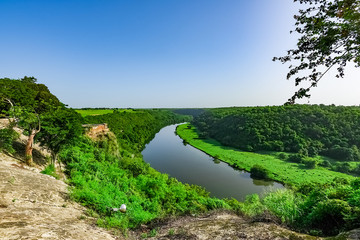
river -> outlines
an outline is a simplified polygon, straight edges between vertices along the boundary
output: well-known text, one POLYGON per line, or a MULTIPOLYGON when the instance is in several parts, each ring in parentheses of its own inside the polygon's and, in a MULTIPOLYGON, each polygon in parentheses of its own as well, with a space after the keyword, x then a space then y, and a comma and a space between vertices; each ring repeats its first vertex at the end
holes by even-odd
POLYGON ((233 169, 227 163, 221 162, 216 163, 212 157, 197 149, 189 145, 184 145, 182 139, 174 133, 177 125, 170 125, 160 130, 155 137, 145 148, 142 153, 145 162, 149 163, 155 169, 170 176, 175 178, 184 183, 194 184, 202 186, 210 192, 210 196, 221 198, 234 198, 240 201, 244 200, 246 195, 257 193, 261 194, 265 192, 280 188, 284 188, 282 184, 276 182, 253 179, 250 177, 250 173, 233 169))

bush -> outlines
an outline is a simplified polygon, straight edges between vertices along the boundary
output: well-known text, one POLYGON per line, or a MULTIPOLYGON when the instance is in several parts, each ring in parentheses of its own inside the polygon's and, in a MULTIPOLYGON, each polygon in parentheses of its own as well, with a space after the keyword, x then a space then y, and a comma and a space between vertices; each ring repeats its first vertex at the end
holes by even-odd
POLYGON ((351 208, 348 203, 342 200, 336 199, 326 199, 316 204, 311 213, 308 215, 306 220, 308 221, 310 226, 322 230, 323 234, 330 235, 337 234, 344 225, 346 221, 346 216, 351 213, 351 208))
POLYGON ((333 166, 334 170, 339 171, 337 172, 348 173, 351 171, 351 165, 347 162, 343 162, 345 163, 337 163, 337 164, 333 166))
POLYGON ((359 161, 360 159, 360 155, 359 150, 355 145, 350 148, 344 147, 340 147, 339 145, 335 145, 324 153, 326 155, 340 161, 359 161))
POLYGON ((296 163, 300 163, 304 160, 304 156, 300 154, 292 154, 294 155, 290 155, 288 158, 288 161, 296 163))
POLYGON ((4 129, 0 129, 0 151, 4 150, 10 153, 14 153, 15 151, 13 148, 13 141, 15 141, 19 136, 19 134, 11 128, 6 128, 4 129))
POLYGON ((322 165, 320 166, 327 168, 331 168, 332 164, 329 162, 331 161, 325 160, 319 164, 322 165))
POLYGON ((358 164, 354 169, 352 172, 358 175, 360 175, 360 164, 358 164))
POLYGON ((288 157, 288 155, 286 153, 282 152, 277 155, 278 159, 282 160, 286 160, 288 157))
POLYGON ((303 162, 307 168, 312 169, 316 168, 317 164, 317 161, 313 159, 307 159, 303 161, 303 162))
POLYGON ((262 166, 260 165, 254 165, 251 169, 250 171, 251 175, 249 175, 253 178, 265 179, 269 179, 269 171, 262 166))

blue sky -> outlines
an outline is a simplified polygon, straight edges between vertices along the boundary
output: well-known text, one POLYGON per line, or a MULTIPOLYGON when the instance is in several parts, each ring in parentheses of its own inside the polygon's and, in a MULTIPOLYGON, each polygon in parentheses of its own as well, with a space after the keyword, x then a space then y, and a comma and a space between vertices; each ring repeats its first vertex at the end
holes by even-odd
MULTIPOLYGON (((288 33, 294 26, 293 17, 299 6, 291 0, 255 0, 251 1, 233 0, 141 0, 114 1, 86 0, 41 1, 29 0, 0 0, 0 77, 20 78, 26 75, 36 77, 39 83, 44 83, 63 102, 72 107, 132 107, 136 108, 169 107, 207 107, 277 105, 283 104, 295 90, 294 82, 285 80, 287 66, 280 63, 271 61, 272 57, 284 55, 288 49, 295 47, 297 37, 288 33)), ((318 103, 344 105, 359 105, 357 90, 360 86, 355 76, 359 74, 359 69, 352 68, 346 71, 346 78, 338 80, 329 74, 312 93, 310 103, 318 103)))

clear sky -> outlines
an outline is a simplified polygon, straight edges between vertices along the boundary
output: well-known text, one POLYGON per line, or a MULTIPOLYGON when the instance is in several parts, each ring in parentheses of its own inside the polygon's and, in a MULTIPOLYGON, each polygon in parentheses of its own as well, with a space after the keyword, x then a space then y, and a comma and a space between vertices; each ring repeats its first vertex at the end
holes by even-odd
MULTIPOLYGON (((284 55, 288 49, 295 48, 296 36, 288 33, 295 26, 293 17, 299 6, 290 0, 125 0, 0 0, 0 77, 20 78, 26 75, 36 77, 39 83, 44 83, 63 102, 72 107, 125 107, 141 108, 164 107, 207 107, 277 105, 283 104, 295 91, 294 82, 286 80, 287 66, 277 62, 272 62, 272 57, 284 55)), ((337 79, 329 75, 323 79, 313 91, 310 103, 316 104, 359 105, 360 69, 352 68, 346 70, 344 79, 337 79)))

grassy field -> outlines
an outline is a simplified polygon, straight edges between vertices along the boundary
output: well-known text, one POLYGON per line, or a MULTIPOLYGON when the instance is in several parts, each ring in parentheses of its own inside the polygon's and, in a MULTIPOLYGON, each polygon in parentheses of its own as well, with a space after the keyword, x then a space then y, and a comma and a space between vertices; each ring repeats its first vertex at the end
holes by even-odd
POLYGON ((212 156, 230 164, 231 166, 248 171, 256 164, 261 165, 271 172, 270 177, 275 180, 291 186, 298 186, 309 183, 324 183, 331 182, 336 177, 346 178, 346 179, 351 180, 355 177, 343 173, 335 172, 319 166, 313 169, 306 168, 303 164, 293 163, 278 159, 274 154, 262 154, 242 151, 229 147, 224 146, 212 139, 199 139, 196 129, 194 127, 188 128, 189 124, 184 124, 177 127, 177 134, 188 143, 212 156))
MULTIPOLYGON (((75 111, 79 113, 84 117, 91 115, 92 116, 97 115, 101 115, 111 113, 113 113, 114 109, 81 109, 75 109, 75 111)), ((134 112, 134 110, 130 109, 119 109, 116 111, 123 112, 134 112)))

